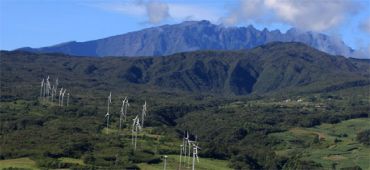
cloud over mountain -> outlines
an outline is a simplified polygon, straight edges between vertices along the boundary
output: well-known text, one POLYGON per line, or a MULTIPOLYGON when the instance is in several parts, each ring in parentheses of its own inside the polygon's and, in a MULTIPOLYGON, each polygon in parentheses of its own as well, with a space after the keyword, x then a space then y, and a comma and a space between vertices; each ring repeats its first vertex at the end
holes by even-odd
POLYGON ((148 22, 152 23, 153 24, 158 24, 162 22, 169 17, 170 17, 169 10, 169 8, 167 4, 159 1, 150 1, 148 2, 142 2, 141 5, 143 5, 145 8, 148 20, 148 22))
POLYGON ((253 21, 264 23, 277 22, 281 22, 302 29, 317 31, 324 31, 337 26, 342 23, 349 16, 358 11, 359 5, 356 1, 338 0, 327 1, 313 0, 304 0, 300 1, 292 0, 285 0, 281 1, 277 0, 240 0, 238 5, 234 8, 232 8, 227 16, 222 18, 223 22, 228 25, 233 25, 239 23, 253 21))

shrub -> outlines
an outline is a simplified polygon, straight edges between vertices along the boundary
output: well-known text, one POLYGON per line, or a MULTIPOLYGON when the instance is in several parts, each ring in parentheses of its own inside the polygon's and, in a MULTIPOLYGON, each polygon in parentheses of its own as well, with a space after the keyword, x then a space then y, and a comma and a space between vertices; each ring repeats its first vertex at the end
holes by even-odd
POLYGON ((370 129, 366 129, 366 130, 361 131, 358 133, 357 134, 356 138, 358 142, 362 143, 366 145, 370 145, 370 129))

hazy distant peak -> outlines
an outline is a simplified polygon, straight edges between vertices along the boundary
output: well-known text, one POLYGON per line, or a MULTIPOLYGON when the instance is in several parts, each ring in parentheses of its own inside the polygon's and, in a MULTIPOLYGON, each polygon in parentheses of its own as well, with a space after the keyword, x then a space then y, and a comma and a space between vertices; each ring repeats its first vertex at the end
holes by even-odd
POLYGON ((301 42, 325 52, 336 55, 341 55, 349 57, 353 54, 353 50, 347 46, 344 42, 335 37, 331 37, 324 34, 312 32, 308 32, 295 28, 289 29, 286 33, 282 33, 278 30, 269 31, 267 28, 260 30, 256 29, 252 24, 245 27, 229 27, 222 25, 217 25, 205 20, 200 21, 185 21, 181 23, 172 25, 164 25, 145 29, 137 31, 96 40, 81 42, 77 42, 73 41, 42 48, 22 48, 19 50, 43 52, 53 52, 64 53, 72 55, 95 56, 148 56, 167 55, 180 52, 184 52, 198 50, 235 50, 248 49, 271 42, 279 41, 284 42, 301 42))

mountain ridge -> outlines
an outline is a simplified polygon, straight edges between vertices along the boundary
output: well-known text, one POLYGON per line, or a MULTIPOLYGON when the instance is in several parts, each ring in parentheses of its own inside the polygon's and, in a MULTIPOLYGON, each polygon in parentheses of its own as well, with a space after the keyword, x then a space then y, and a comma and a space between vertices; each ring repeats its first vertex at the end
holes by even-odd
POLYGON ((189 93, 201 93, 231 95, 261 95, 273 93, 309 93, 339 90, 345 88, 362 87, 370 85, 369 79, 370 75, 369 70, 370 63, 362 60, 354 60, 339 56, 332 56, 301 43, 279 43, 275 42, 260 46, 247 51, 206 51, 184 52, 162 57, 107 57, 103 58, 89 57, 73 57, 66 55, 25 53, 26 52, 2 52, 2 82, 16 82, 15 77, 25 81, 35 82, 35 76, 43 77, 47 74, 65 81, 69 81, 73 84, 90 89, 122 88, 141 91, 179 91, 189 93), (28 74, 30 78, 23 76, 28 74), (11 66, 18 67, 13 69, 11 66), (8 75, 17 75, 12 77, 8 75))
POLYGON ((58 52, 72 55, 83 56, 95 56, 99 57, 106 56, 158 56, 174 54, 179 52, 183 52, 201 50, 235 50, 248 49, 271 42, 277 41, 288 42, 302 42, 310 46, 325 52, 335 55, 351 56, 354 51, 341 40, 319 33, 301 31, 295 28, 289 29, 286 33, 282 33, 278 30, 274 30, 268 31, 268 29, 259 30, 250 25, 246 27, 226 27, 222 25, 216 25, 204 20, 202 21, 187 21, 177 24, 147 28, 140 30, 90 41, 80 42, 72 41, 47 47, 37 48, 32 48, 28 47, 17 49, 20 50, 43 53, 48 52, 58 52))

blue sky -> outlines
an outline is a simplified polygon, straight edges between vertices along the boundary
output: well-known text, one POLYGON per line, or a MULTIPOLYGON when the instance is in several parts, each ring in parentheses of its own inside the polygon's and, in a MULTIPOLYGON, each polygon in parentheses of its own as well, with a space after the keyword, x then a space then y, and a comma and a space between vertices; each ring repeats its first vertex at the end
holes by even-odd
POLYGON ((321 32, 343 39, 346 44, 355 49, 370 51, 370 0, 0 0, 0 49, 9 50, 27 46, 34 47, 48 46, 68 41, 86 41, 124 33, 158 25, 178 23, 187 20, 209 20, 216 24, 223 24, 227 26, 245 26, 252 24, 259 29, 266 27, 270 30, 279 29, 284 32, 291 27, 296 27, 307 30, 321 32))

